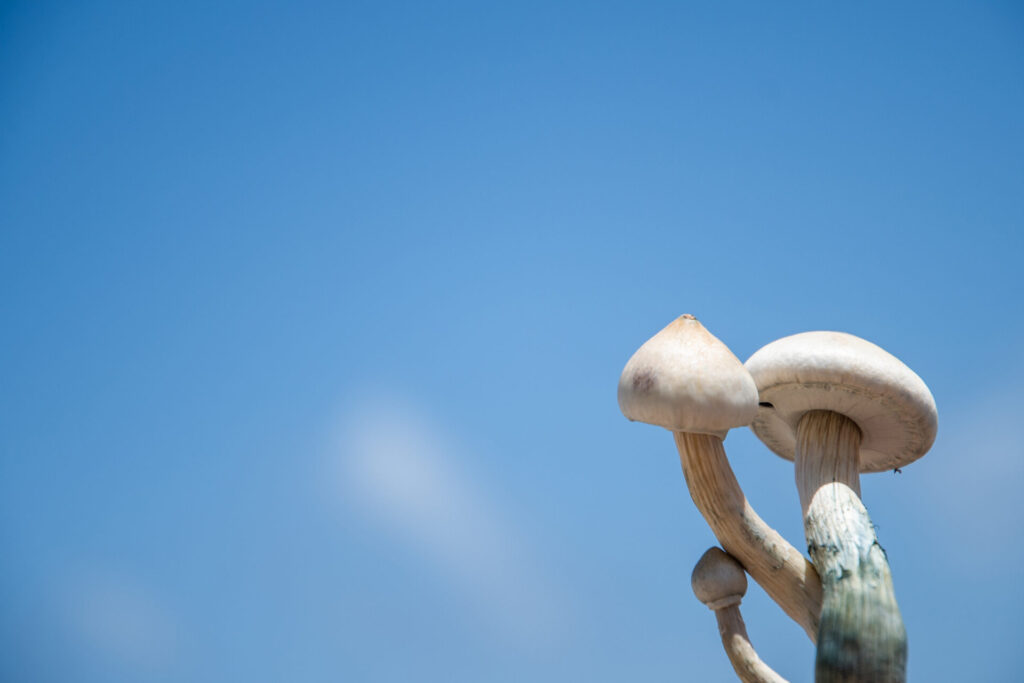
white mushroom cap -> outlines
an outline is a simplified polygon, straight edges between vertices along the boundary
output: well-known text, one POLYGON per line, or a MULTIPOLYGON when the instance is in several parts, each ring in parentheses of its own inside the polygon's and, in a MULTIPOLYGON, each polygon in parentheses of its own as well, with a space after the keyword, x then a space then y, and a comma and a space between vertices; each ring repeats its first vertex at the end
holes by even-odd
POLYGON ((743 567, 730 555, 717 547, 711 547, 702 556, 696 565, 691 576, 691 586, 697 598, 711 609, 716 610, 733 605, 739 605, 747 589, 747 579, 743 567))
POLYGON ((905 465, 923 456, 934 442, 937 428, 937 411, 933 397, 923 381, 897 358, 870 342, 846 333, 818 331, 789 336, 766 345, 751 356, 745 364, 759 388, 761 406, 751 427, 757 436, 775 453, 790 460, 794 459, 796 426, 802 416, 810 410, 830 410, 844 415, 854 421, 861 430, 860 466, 861 472, 877 472, 905 465))
POLYGON ((625 365, 618 386, 618 401, 623 414, 631 420, 662 426, 672 431, 710 434, 723 438, 729 429, 749 424, 757 412, 757 389, 751 376, 736 356, 720 341, 712 335, 691 315, 682 315, 641 346, 625 365))

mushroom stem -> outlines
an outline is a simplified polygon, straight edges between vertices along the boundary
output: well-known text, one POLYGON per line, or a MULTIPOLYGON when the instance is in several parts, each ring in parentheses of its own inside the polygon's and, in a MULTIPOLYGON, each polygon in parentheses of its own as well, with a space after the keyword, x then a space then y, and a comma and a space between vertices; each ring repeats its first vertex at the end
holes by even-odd
POLYGON ((743 683, 787 683, 786 679, 782 678, 759 657, 749 640, 745 625, 738 604, 715 610, 719 630, 724 648, 737 675, 743 683))
POLYGON ((805 530, 809 552, 820 577, 824 594, 819 631, 817 635, 816 682, 876 681, 886 683, 902 683, 905 679, 907 645, 904 625, 895 599, 890 572, 885 554, 878 542, 868 514, 859 497, 859 452, 862 432, 852 420, 836 412, 817 410, 804 414, 797 424, 795 458, 797 485, 803 510, 805 530))
POLYGON ((803 628, 813 642, 817 638, 819 618, 822 606, 822 586, 816 570, 801 553, 759 517, 745 497, 728 462, 721 438, 709 435, 675 431, 674 436, 691 497, 724 549, 738 560, 752 577, 781 608, 803 628))

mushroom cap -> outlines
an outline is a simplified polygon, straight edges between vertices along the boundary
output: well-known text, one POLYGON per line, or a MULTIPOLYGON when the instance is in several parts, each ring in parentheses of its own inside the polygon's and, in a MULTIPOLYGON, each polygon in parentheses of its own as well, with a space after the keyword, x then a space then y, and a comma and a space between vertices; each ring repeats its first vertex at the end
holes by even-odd
POLYGON ((682 315, 642 345, 628 361, 619 380, 618 401, 623 414, 631 420, 662 426, 672 431, 710 434, 723 438, 730 428, 748 425, 756 414, 758 398, 755 383, 738 358, 720 341, 708 332, 693 315, 682 315))
POLYGON ((788 336, 764 346, 748 359, 746 366, 756 382, 760 396, 760 409, 750 428, 775 453, 790 460, 794 460, 797 423, 806 412, 813 410, 830 410, 844 415, 854 421, 861 431, 860 468, 861 472, 876 472, 903 466, 923 456, 933 444, 937 429, 937 409, 931 393, 921 378, 894 356, 866 340, 842 332, 816 331, 788 336))
POLYGON ((691 578, 691 585, 695 596, 712 610, 740 604, 747 588, 747 578, 742 565, 730 555, 717 547, 711 547, 702 556, 694 568, 691 578))

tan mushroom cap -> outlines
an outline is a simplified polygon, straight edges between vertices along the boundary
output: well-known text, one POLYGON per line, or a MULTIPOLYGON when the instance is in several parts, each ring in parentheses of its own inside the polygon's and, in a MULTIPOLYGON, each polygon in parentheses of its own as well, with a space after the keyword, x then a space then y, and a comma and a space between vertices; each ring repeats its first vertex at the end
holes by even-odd
POLYGON ((691 576, 691 585, 695 595, 701 602, 713 610, 740 604, 747 589, 748 582, 742 565, 730 555, 717 547, 711 547, 702 556, 696 565, 691 576))
POLYGON ((682 315, 641 346, 625 365, 618 386, 618 401, 623 414, 631 420, 657 425, 676 432, 704 433, 724 438, 729 429, 749 424, 757 412, 757 389, 749 373, 735 355, 691 315, 682 315))
POLYGON ((937 428, 937 409, 931 393, 921 378, 894 356, 866 340, 841 332, 817 331, 793 335, 768 344, 753 354, 745 364, 758 386, 761 406, 750 428, 775 454, 794 460, 796 425, 802 416, 810 410, 830 410, 844 415, 854 421, 861 430, 860 468, 861 472, 876 472, 903 466, 923 456, 934 442, 937 428))

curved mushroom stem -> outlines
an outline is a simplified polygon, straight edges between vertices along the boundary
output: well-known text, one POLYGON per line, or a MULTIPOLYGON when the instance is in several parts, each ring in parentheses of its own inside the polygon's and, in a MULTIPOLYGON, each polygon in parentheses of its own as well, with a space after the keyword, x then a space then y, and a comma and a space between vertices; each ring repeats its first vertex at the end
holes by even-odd
POLYGON ((674 434, 684 474, 692 498, 724 549, 738 560, 750 575, 782 609, 802 627, 813 642, 817 637, 820 611, 822 607, 822 586, 816 570, 799 551, 760 518, 746 499, 727 460, 721 438, 711 435, 678 432, 674 434))
POLYGON ((799 491, 809 552, 821 578, 824 596, 817 641, 816 682, 877 681, 887 683, 904 682, 907 646, 904 625, 895 599, 890 572, 885 554, 878 542, 868 514, 859 497, 859 452, 861 432, 853 421, 833 411, 810 411, 798 422, 795 458, 797 487, 799 491))
POLYGON ((711 547, 703 554, 695 566, 691 576, 691 585, 696 598, 715 612, 723 645, 737 675, 746 683, 786 683, 760 659, 750 643, 739 608, 748 586, 745 570, 736 559, 717 547, 711 547))
POLYGON ((787 683, 786 679, 782 678, 759 657, 749 640, 743 619, 738 604, 715 610, 719 630, 724 648, 737 675, 745 683, 787 683))

